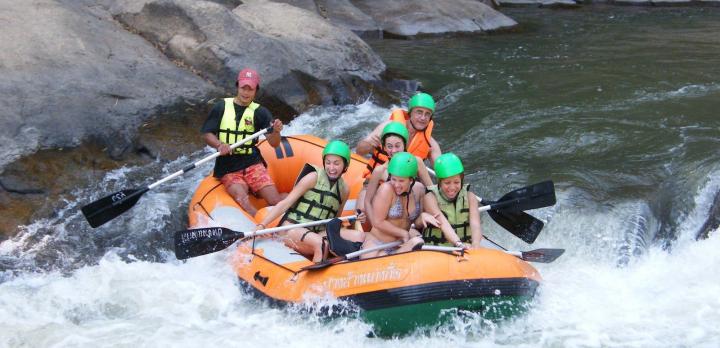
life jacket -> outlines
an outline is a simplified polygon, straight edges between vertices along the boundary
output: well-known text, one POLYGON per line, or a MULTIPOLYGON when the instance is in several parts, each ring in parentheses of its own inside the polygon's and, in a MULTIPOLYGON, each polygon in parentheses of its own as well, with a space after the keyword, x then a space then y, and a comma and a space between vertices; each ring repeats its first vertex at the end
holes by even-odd
MULTIPOLYGON (((430 145, 430 139, 432 134, 432 130, 435 122, 431 120, 424 131, 417 131, 409 141, 405 150, 410 153, 423 159, 429 158, 431 146, 430 145)), ((406 110, 396 109, 391 113, 390 120, 393 121, 397 121, 407 125, 410 115, 406 110)))
MULTIPOLYGON (((341 192, 345 191, 346 185, 344 181, 341 177, 333 185, 323 167, 306 164, 296 181, 295 185, 306 175, 314 170, 317 174, 317 178, 316 185, 297 200, 293 206, 289 208, 283 219, 295 223, 301 223, 322 220, 336 217, 341 208, 341 192)), ((321 225, 308 228, 310 230, 317 232, 325 229, 325 226, 321 225)))
MULTIPOLYGON (((233 98, 224 98, 225 103, 224 108, 224 113, 221 120, 218 135, 219 140, 224 143, 231 145, 255 133, 254 120, 254 115, 255 111, 260 105, 252 101, 245 109, 239 122, 236 119, 236 115, 234 105, 233 98)), ((257 138, 252 141, 239 146, 233 150, 232 154, 251 154, 254 150, 257 143, 257 138)))
POLYGON ((387 162, 389 158, 386 152, 381 148, 375 148, 372 155, 367 164, 362 176, 363 178, 367 178, 371 175, 374 168, 387 162))
MULTIPOLYGON (((440 210, 447 219, 451 226, 455 231, 459 238, 464 242, 471 242, 471 234, 469 226, 469 205, 468 198, 469 184, 464 184, 454 201, 447 201, 438 186, 434 185, 427 187, 427 191, 433 193, 437 199, 440 210)), ((443 234, 441 229, 436 227, 430 227, 423 230, 423 237, 424 241, 434 244, 441 244, 448 243, 443 234)))

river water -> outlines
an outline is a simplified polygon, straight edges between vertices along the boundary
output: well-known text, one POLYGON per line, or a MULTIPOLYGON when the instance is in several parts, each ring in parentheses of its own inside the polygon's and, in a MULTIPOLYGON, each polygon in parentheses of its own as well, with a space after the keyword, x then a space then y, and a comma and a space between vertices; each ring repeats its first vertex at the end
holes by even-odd
MULTIPOLYGON (((144 195, 136 207, 99 229, 89 229, 78 211, 79 207, 110 192, 150 183, 211 152, 208 148, 167 163, 156 162, 140 167, 125 167, 107 174, 102 182, 78 189, 69 196, 54 216, 23 227, 19 236, 0 244, 0 347, 189 346, 331 346, 408 347, 453 346, 596 347, 718 347, 720 335, 720 232, 703 241, 694 241, 720 185, 720 8, 639 8, 594 6, 577 10, 507 9, 503 11, 522 24, 517 32, 486 35, 371 42, 391 69, 418 79, 439 99, 435 136, 445 151, 453 151, 464 160, 468 179, 479 196, 498 199, 504 192, 546 179, 555 180, 558 205, 530 212, 547 222, 545 229, 533 246, 516 240, 486 217, 482 223, 486 234, 509 248, 523 250, 540 247, 564 248, 568 251, 554 263, 536 265, 545 279, 528 314, 499 324, 464 316, 445 326, 393 340, 366 337, 368 325, 352 318, 327 322, 298 310, 273 308, 240 291, 223 252, 179 262, 172 256, 171 232, 186 228, 186 204, 205 170, 198 170, 144 195)), ((306 133, 356 142, 390 111, 367 100, 356 105, 314 109, 296 119, 286 128, 288 134, 306 133)))

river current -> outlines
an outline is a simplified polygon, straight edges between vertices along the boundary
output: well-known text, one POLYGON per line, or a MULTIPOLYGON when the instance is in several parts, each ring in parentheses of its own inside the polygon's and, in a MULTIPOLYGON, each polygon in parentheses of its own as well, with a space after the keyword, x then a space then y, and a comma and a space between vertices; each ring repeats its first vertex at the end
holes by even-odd
MULTIPOLYGON (((457 153, 464 161, 468 179, 479 196, 495 199, 510 190, 547 179, 555 181, 558 203, 551 207, 529 212, 547 223, 534 245, 523 244, 484 216, 484 233, 510 249, 563 248, 568 251, 554 263, 535 265, 545 278, 529 313, 500 323, 463 315, 447 325, 393 340, 367 337, 368 324, 350 317, 327 321, 294 308, 276 309, 241 291, 227 261, 229 253, 221 252, 180 262, 172 256, 172 232, 186 228, 188 202, 197 183, 211 168, 211 164, 145 194, 134 208, 101 228, 90 229, 78 208, 110 192, 151 183, 212 152, 209 147, 168 162, 122 168, 108 173, 102 182, 75 190, 53 217, 24 226, 17 237, 0 243, 0 347, 194 346, 423 347, 439 346, 602 347, 718 347, 720 338, 720 232, 705 240, 695 241, 720 185, 720 8, 637 8, 592 6, 577 10, 509 9, 502 11, 522 24, 516 32, 482 35, 375 41, 370 43, 391 69, 419 80, 438 100, 435 136, 444 150, 457 153)), ((390 111, 369 101, 358 101, 357 105, 316 108, 295 119, 286 128, 286 134, 310 133, 325 138, 339 138, 354 144, 390 111)))

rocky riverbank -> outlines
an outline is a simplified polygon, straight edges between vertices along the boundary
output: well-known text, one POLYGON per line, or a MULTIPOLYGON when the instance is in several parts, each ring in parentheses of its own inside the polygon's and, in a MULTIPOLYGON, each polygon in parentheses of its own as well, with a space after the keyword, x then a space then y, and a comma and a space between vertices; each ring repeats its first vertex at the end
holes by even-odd
POLYGON ((360 36, 409 38, 416 35, 499 30, 517 25, 513 20, 476 0, 428 1, 384 1, 138 0, 30 0, 21 2, 1 0, 0 20, 3 24, 3 35, 0 39, 0 91, 5 97, 0 100, 0 140, 3 144, 0 159, 0 233, 13 235, 19 226, 52 214, 60 199, 71 193, 73 188, 95 182, 105 171, 128 164, 160 159, 172 159, 202 145, 196 132, 207 111, 205 105, 211 98, 234 94, 234 75, 243 66, 255 67, 263 76, 261 101, 285 122, 314 105, 344 105, 371 98, 384 105, 418 88, 415 81, 395 77, 360 36), (169 112, 189 106, 190 112, 169 112))

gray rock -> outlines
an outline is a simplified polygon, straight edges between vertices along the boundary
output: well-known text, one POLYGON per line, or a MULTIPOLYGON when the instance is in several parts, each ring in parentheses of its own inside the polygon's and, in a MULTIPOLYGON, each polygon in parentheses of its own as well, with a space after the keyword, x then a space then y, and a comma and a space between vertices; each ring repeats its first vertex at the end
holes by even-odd
POLYGON ((349 0, 272 0, 278 2, 287 3, 316 13, 332 23, 351 30, 363 38, 382 38, 382 28, 377 24, 373 18, 359 9, 349 0))
POLYGON ((580 7, 580 2, 573 0, 498 0, 501 6, 519 6, 538 5, 544 7, 580 7))
POLYGON ((198 99, 214 89, 211 85, 184 69, 178 68, 144 39, 125 30, 110 17, 101 15, 82 6, 50 0, 27 0, 23 1, 1 0, 0 5, 0 21, 3 27, 0 42, 0 91, 0 102, 0 169, 13 160, 42 148, 74 146, 91 137, 99 140, 106 145, 111 153, 117 155, 126 148, 138 124, 158 107, 175 103, 185 98, 198 99))
POLYGON ((379 1, 373 0, 351 0, 353 4, 362 11, 374 19, 387 34, 404 37, 422 34, 433 34, 459 32, 472 32, 497 30, 518 25, 515 21, 481 2, 476 0, 454 0, 450 1, 416 0, 379 1))
POLYGON ((158 0, 146 2, 139 12, 118 13, 116 18, 158 47, 170 58, 181 62, 228 92, 234 90, 235 77, 239 68, 250 67, 258 70, 262 78, 261 89, 270 104, 278 103, 281 110, 292 112, 304 110, 311 104, 333 104, 354 102, 370 94, 373 82, 379 83, 385 65, 367 44, 349 30, 333 25, 317 14, 288 4, 267 1, 249 0, 230 11, 224 6, 208 1, 180 0, 158 0))

